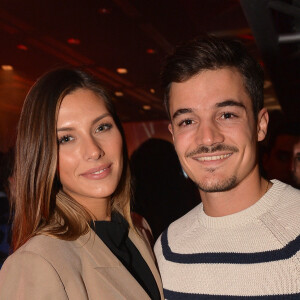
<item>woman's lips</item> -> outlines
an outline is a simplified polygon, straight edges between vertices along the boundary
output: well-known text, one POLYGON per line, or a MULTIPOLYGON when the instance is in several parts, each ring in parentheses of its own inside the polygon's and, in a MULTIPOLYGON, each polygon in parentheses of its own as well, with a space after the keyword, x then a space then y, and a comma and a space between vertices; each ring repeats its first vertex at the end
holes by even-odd
POLYGON ((87 178, 87 179, 91 179, 95 180, 102 179, 106 177, 110 174, 111 170, 111 165, 113 164, 108 164, 99 167, 90 169, 85 172, 81 174, 81 176, 87 178))

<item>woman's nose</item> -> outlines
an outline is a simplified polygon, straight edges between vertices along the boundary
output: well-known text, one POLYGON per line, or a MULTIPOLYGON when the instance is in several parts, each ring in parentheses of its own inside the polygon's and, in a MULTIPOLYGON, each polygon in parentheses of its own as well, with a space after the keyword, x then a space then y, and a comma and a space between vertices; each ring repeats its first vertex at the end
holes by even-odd
POLYGON ((87 160, 97 160, 104 156, 105 154, 105 153, 100 144, 99 141, 96 140, 92 137, 90 137, 83 142, 84 153, 86 161, 87 160))

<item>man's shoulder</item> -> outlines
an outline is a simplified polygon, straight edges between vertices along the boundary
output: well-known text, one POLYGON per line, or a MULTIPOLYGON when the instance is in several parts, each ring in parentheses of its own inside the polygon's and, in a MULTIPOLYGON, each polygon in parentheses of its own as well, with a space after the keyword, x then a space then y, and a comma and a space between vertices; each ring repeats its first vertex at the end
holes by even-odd
POLYGON ((198 222, 199 212, 203 204, 199 204, 183 216, 178 219, 169 225, 167 229, 163 232, 156 242, 154 248, 156 253, 156 250, 162 242, 164 237, 168 236, 167 237, 169 243, 173 243, 175 242, 180 238, 184 237, 187 232, 191 230, 196 226, 198 226, 198 222))
POLYGON ((198 220, 199 214, 199 210, 201 209, 202 205, 203 204, 199 204, 183 216, 172 223, 171 223, 167 229, 168 232, 168 236, 172 237, 179 236, 183 235, 186 231, 190 230, 193 226, 195 226, 198 220))
POLYGON ((292 206, 292 207, 296 208, 297 206, 300 210, 300 190, 293 187, 278 180, 272 180, 273 183, 274 193, 279 198, 278 205, 280 209, 284 209, 292 206))
POLYGON ((300 212, 300 190, 297 189, 289 185, 284 183, 277 180, 271 180, 274 184, 273 186, 274 190, 272 195, 277 198, 276 203, 272 208, 271 212, 281 224, 284 228, 289 228, 299 234, 300 230, 300 220, 299 216, 300 212))

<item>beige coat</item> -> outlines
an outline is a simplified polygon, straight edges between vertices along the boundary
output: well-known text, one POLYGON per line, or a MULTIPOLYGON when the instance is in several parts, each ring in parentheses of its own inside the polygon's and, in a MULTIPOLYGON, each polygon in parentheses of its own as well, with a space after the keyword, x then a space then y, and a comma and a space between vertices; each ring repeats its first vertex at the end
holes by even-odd
MULTIPOLYGON (((81 237, 74 241, 65 241, 46 236, 40 235, 35 237, 30 240, 6 260, 0 272, 0 300, 15 300, 19 299, 38 300, 44 300, 49 299, 62 300, 66 299, 75 300, 123 299, 136 300, 150 299, 148 295, 135 279, 93 231, 81 237)), ((140 252, 153 274, 163 299, 162 287, 160 277, 156 267, 150 245, 132 230, 128 233, 130 238, 140 252)))

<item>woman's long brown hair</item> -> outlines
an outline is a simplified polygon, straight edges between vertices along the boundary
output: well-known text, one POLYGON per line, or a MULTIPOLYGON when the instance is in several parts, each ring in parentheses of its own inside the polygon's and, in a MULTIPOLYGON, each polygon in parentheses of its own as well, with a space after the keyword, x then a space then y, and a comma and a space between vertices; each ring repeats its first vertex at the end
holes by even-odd
POLYGON ((57 173, 58 155, 58 147, 56 129, 57 118, 60 105, 64 97, 79 88, 90 89, 103 99, 108 110, 111 114, 122 136, 123 142, 123 169, 120 181, 111 199, 112 210, 122 213, 132 227, 130 212, 130 176, 127 151, 123 129, 114 109, 110 96, 97 80, 87 73, 77 69, 64 68, 51 71, 40 78, 33 86, 26 97, 21 114, 18 127, 14 173, 15 188, 12 201, 14 214, 12 234, 12 246, 14 251, 24 244, 30 238, 38 234, 44 234, 67 240, 73 240, 88 231, 91 218, 90 214, 79 204, 75 200, 59 191, 61 187, 57 173))

